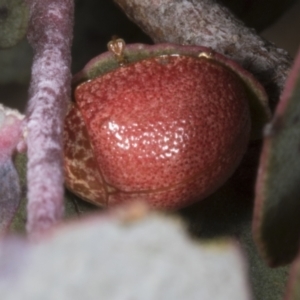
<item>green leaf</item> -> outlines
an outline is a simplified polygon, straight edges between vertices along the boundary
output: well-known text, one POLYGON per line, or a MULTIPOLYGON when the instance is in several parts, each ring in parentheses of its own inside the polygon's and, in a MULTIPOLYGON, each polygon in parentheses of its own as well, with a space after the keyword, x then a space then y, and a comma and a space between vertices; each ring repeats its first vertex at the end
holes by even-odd
POLYGON ((25 35, 27 31, 27 28, 29 20, 29 13, 28 8, 24 0, 0 0, 0 48, 6 48, 11 47, 18 43, 25 35))
POLYGON ((288 80, 280 102, 276 110, 273 120, 266 128, 263 148, 257 181, 253 229, 256 242, 259 249, 262 255, 271 266, 275 266, 285 264, 291 262, 295 257, 298 251, 300 238, 300 125, 300 52, 295 63, 288 80))
MULTIPOLYGON (((241 178, 241 173, 237 173, 230 181, 214 194, 206 199, 183 210, 182 212, 194 236, 203 239, 205 238, 212 239, 231 236, 237 239, 245 252, 248 263, 249 280, 254 294, 253 299, 260 300, 282 300, 285 288, 288 271, 288 267, 272 268, 268 267, 261 258, 253 241, 251 229, 253 199, 251 194, 246 194, 244 184, 241 178)), ((248 178, 244 178, 248 184, 248 189, 251 185, 248 178)))

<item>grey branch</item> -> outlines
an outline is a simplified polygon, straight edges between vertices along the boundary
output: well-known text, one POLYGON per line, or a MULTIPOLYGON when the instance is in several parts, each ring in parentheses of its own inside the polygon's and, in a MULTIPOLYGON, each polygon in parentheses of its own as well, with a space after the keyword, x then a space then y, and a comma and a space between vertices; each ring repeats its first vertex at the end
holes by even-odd
POLYGON ((228 9, 213 0, 128 0, 114 0, 122 8, 129 18, 137 24, 152 38, 155 43, 167 42, 179 44, 196 45, 200 45, 210 47, 214 50, 225 55, 241 64, 244 68, 251 72, 264 86, 269 96, 271 107, 274 109, 285 83, 286 78, 292 62, 290 57, 286 51, 278 48, 273 44, 258 36, 254 30, 246 27, 242 22, 236 19, 228 9))

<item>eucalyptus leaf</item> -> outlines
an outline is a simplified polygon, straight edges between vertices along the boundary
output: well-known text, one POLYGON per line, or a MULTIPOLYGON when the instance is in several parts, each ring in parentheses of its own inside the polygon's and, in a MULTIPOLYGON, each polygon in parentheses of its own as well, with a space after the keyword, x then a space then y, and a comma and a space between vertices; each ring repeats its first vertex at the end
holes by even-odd
POLYGON ((11 47, 18 43, 26 34, 29 20, 29 11, 27 6, 24 0, 0 0, 0 48, 6 48, 11 47))
POLYGON ((275 266, 285 264, 291 262, 295 257, 298 251, 300 238, 300 138, 300 53, 297 58, 288 80, 280 102, 276 110, 273 120, 266 128, 263 148, 261 158, 256 187, 256 194, 254 218, 253 224, 255 240, 262 255, 271 266, 275 266))
POLYGON ((181 211, 189 226, 190 230, 196 238, 205 239, 214 239, 231 236, 237 239, 245 252, 249 267, 249 280, 251 284, 255 300, 282 300, 284 294, 288 272, 288 267, 272 268, 268 267, 260 256, 253 241, 251 230, 253 200, 252 195, 245 192, 240 181, 240 174, 236 174, 235 176, 214 194, 201 202, 200 202, 181 211))
POLYGON ((62 226, 54 230, 36 245, 26 246, 19 241, 11 238, 0 240, 0 298, 7 300, 21 299, 25 300, 56 299, 67 300, 86 299, 90 300, 103 299, 118 300, 122 299, 157 300, 169 299, 178 300, 186 299, 191 300, 230 300, 234 299, 245 300, 251 300, 249 287, 247 283, 246 266, 239 246, 231 240, 216 241, 212 243, 193 241, 186 233, 180 221, 176 218, 167 217, 161 214, 151 213, 130 220, 130 214, 123 209, 122 213, 94 217, 62 226))

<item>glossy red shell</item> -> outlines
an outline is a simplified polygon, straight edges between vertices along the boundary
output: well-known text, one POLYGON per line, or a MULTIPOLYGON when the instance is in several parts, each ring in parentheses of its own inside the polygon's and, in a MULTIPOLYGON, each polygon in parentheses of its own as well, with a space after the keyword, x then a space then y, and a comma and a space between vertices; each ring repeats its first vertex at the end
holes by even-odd
POLYGON ((236 168, 246 150, 250 132, 250 115, 244 85, 234 72, 210 59, 185 56, 163 56, 144 60, 130 64, 79 85, 75 92, 76 103, 71 109, 66 119, 65 134, 65 157, 66 185, 81 197, 98 205, 110 205, 133 200, 145 200, 153 207, 172 209, 180 208, 209 195, 225 182, 236 168))

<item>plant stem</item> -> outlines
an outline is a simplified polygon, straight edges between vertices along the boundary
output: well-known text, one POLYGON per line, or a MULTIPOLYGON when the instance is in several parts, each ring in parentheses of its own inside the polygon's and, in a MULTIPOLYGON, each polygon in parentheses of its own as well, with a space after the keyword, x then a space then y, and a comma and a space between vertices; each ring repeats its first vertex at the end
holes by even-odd
POLYGON ((70 98, 70 89, 71 73, 70 69, 71 59, 70 51, 72 39, 74 0, 28 0, 30 11, 30 21, 28 35, 28 39, 34 50, 34 59, 32 69, 32 75, 29 104, 26 115, 27 121, 28 169, 27 173, 28 189, 28 212, 27 231, 34 238, 38 238, 46 230, 61 219, 63 212, 63 169, 62 165, 63 159, 63 143, 62 138, 64 117, 66 112, 67 104, 70 98))

